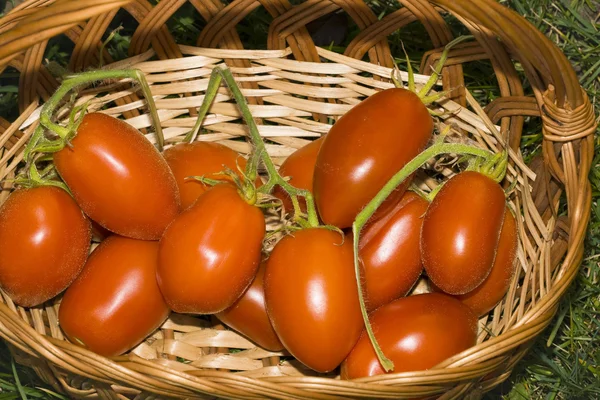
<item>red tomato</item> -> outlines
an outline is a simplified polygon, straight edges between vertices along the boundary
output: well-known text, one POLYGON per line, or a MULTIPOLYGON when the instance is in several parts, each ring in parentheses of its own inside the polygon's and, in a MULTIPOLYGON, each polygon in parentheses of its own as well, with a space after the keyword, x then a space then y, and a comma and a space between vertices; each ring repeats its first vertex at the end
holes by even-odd
POLYGON ((255 277, 261 258, 262 243, 265 233, 265 220, 261 210, 243 200, 234 186, 229 184, 219 184, 207 191, 189 208, 180 214, 166 230, 160 242, 158 274, 158 283, 167 302, 174 311, 182 313, 211 314, 220 312, 231 306, 243 293, 255 277))
POLYGON ((138 239, 158 240, 166 227, 180 211, 180 202, 176 181, 165 160, 149 141, 137 130, 125 122, 105 114, 91 113, 84 116, 71 145, 54 154, 54 163, 60 175, 71 190, 76 201, 89 217, 107 229, 118 234, 138 239))
MULTIPOLYGON (((163 155, 170 167, 176 179, 180 195, 182 208, 186 209, 194 203, 200 195, 206 191, 209 187, 197 180, 193 179, 186 179, 186 177, 195 176, 204 176, 213 179, 222 179, 231 182, 231 178, 218 173, 222 172, 227 167, 237 172, 240 176, 238 167, 245 171, 247 161, 238 153, 230 148, 218 143, 204 142, 203 141, 191 143, 181 143, 170 148, 164 151, 163 155)), ((260 185, 260 178, 257 178, 256 186, 260 185)))
MULTIPOLYGON (((477 337, 477 318, 471 310, 459 301, 447 295, 439 293, 430 293, 400 298, 379 308, 370 315, 370 320, 378 342, 386 356, 395 363, 394 373, 423 370, 431 368, 448 358, 475 345, 477 337)), ((377 375, 386 373, 378 360, 365 330, 355 347, 341 365, 341 379, 352 379, 377 375)))
POLYGON ((472 291, 463 295, 457 296, 457 298, 467 305, 479 316, 486 314, 505 296, 516 269, 516 264, 515 262, 518 244, 517 228, 515 219, 511 211, 507 208, 504 215, 504 219, 497 248, 495 259, 489 276, 484 280, 482 284, 472 291))
MULTIPOLYGON (((316 160, 319 151, 324 140, 324 136, 314 141, 297 150, 288 157, 279 168, 279 172, 281 176, 290 178, 288 182, 293 186, 299 189, 304 189, 313 191, 313 178, 316 160)), ((277 186, 273 192, 273 195, 282 200, 285 210, 289 212, 293 212, 293 206, 289 196, 281 187, 277 186)), ((306 213, 306 202, 299 198, 301 210, 306 213)))
POLYGON ((480 285, 490 272, 495 256, 505 211, 505 196, 501 186, 490 178, 478 172, 467 171, 456 175, 446 182, 429 206, 423 222, 421 234, 421 254, 424 268, 432 282, 444 292, 455 295, 467 293, 480 285))
MULTIPOLYGON (((426 108, 416 94, 407 90, 395 88, 381 91, 358 104, 337 121, 326 136, 317 158, 314 176, 314 192, 316 204, 323 222, 343 228, 350 227, 357 214, 403 166, 421 152, 426 146, 431 137, 433 129, 433 121, 426 108)), ((374 219, 387 213, 399 200, 410 182, 408 178, 386 201, 379 209, 374 219)))
POLYGON ((279 338, 289 352, 308 367, 320 372, 327 372, 336 368, 349 353, 359 337, 363 324, 359 305, 356 280, 354 275, 352 242, 345 240, 342 245, 342 239, 338 233, 321 228, 312 228, 298 231, 284 238, 276 245, 267 261, 265 276, 265 295, 268 315, 279 338))
POLYGON ((59 323, 69 340, 79 344, 102 356, 116 356, 127 352, 160 327, 169 315, 170 311, 161 294, 156 281, 158 243, 154 241, 145 241, 117 236, 111 236, 103 241, 90 256, 81 274, 65 293, 59 308, 59 323))
POLYGON ((359 256, 363 262, 367 308, 369 312, 407 294, 418 279, 423 269, 420 250, 420 234, 423 218, 428 206, 428 202, 413 192, 406 192, 401 200, 392 211, 382 218, 367 225, 361 234, 359 245, 359 256))
POLYGON ((19 189, 12 193, 0 208, 0 285, 16 304, 26 307, 36 306, 52 298, 67 288, 80 272, 88 256, 91 237, 91 226, 89 221, 69 194, 60 188, 49 186, 26 189, 19 189))
POLYGON ((271 351, 281 351, 283 347, 273 328, 267 313, 266 308, 264 294, 264 280, 265 262, 262 262, 257 273, 255 278, 252 283, 244 293, 233 305, 222 312, 216 315, 222 322, 231 328, 241 333, 260 346, 271 351))

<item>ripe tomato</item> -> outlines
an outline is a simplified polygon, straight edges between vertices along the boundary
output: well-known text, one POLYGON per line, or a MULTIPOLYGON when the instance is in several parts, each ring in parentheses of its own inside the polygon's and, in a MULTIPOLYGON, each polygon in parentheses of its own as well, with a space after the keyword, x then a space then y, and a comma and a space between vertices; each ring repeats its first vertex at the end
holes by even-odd
POLYGON ((131 349, 153 332, 166 320, 170 311, 161 294, 156 281, 158 242, 139 240, 117 236, 111 236, 104 240, 91 254, 81 274, 66 291, 59 308, 59 323, 69 340, 82 345, 94 352, 107 357, 120 355, 131 349))
POLYGON ((222 322, 231 328, 241 333, 260 346, 271 351, 281 351, 283 347, 273 328, 266 310, 263 281, 264 283, 265 262, 262 262, 256 275, 252 283, 244 293, 233 305, 222 312, 216 315, 222 322))
MULTIPOLYGON (((297 188, 313 191, 313 178, 316 160, 319 151, 324 140, 324 137, 315 140, 291 154, 282 164, 278 170, 281 176, 290 178, 288 182, 293 186, 297 188)), ((285 210, 289 212, 293 212, 293 206, 289 195, 277 185, 272 194, 282 200, 285 210)), ((300 198, 300 206, 302 211, 306 213, 306 202, 300 198)))
MULTIPOLYGON (((318 155, 314 175, 314 192, 316 204, 321 217, 325 223, 345 228, 350 226, 358 213, 401 168, 424 149, 431 137, 433 129, 433 121, 426 108, 416 94, 407 90, 395 88, 381 91, 358 104, 337 121, 326 136, 318 155)), ((410 182, 408 178, 379 208, 374 219, 384 214, 397 203, 410 182)))
POLYGON ((165 160, 149 141, 137 130, 125 122, 105 114, 91 113, 85 115, 71 143, 72 147, 68 146, 54 154, 54 163, 60 175, 71 190, 76 201, 89 217, 112 232, 137 239, 156 240, 160 238, 165 228, 180 211, 180 202, 176 181, 165 160))
POLYGON ((279 338, 289 352, 308 367, 320 372, 327 372, 336 368, 349 353, 359 337, 363 324, 359 303, 353 264, 352 242, 345 240, 342 245, 342 239, 338 233, 321 228, 310 228, 301 230, 283 238, 274 248, 268 260, 265 275, 265 295, 268 315, 279 338))
MULTIPOLYGON (((185 180, 186 177, 195 176, 205 176, 212 179, 222 179, 228 181, 232 179, 219 173, 227 167, 239 173, 238 167, 245 170, 247 161, 240 154, 230 148, 218 143, 204 142, 200 142, 190 143, 180 143, 164 151, 163 155, 170 167, 176 179, 179 190, 182 208, 186 209, 194 203, 200 195, 210 188, 199 181, 192 179, 185 180)), ((260 177, 255 184, 260 185, 260 177)))
POLYGON ((476 288, 488 275, 492 267, 503 221, 505 208, 505 196, 501 187, 489 177, 475 171, 466 171, 456 175, 446 182, 429 206, 424 218, 421 234, 421 254, 424 268, 432 282, 443 291, 453 295, 466 293, 476 288))
MULTIPOLYGON (((377 339, 385 355, 395 363, 394 373, 423 370, 433 367, 448 358, 475 345, 477 337, 477 318, 471 310, 459 301, 447 295, 439 293, 430 293, 400 298, 379 308, 370 315, 370 320, 377 339)), ((365 330, 355 347, 341 365, 341 379, 352 379, 383 374, 384 370, 379 361, 365 330)))
POLYGON ((467 305, 479 316, 486 314, 504 297, 510 285, 511 280, 515 272, 516 266, 515 262, 518 244, 518 238, 516 222, 512 212, 507 208, 504 215, 504 220, 501 231, 494 262, 490 273, 483 283, 472 291, 463 295, 457 296, 457 298, 467 305))
POLYGON ((255 277, 261 258, 262 243, 266 229, 264 217, 260 209, 249 204, 240 197, 236 188, 230 184, 218 184, 207 191, 189 208, 183 212, 170 224, 160 241, 159 261, 157 277, 160 288, 168 304, 174 311, 182 313, 211 314, 220 312, 231 306, 243 293, 255 277))
POLYGON ((79 274, 88 256, 91 237, 91 224, 79 207, 67 192, 57 187, 45 186, 28 189, 19 189, 12 193, 0 208, 0 285, 16 304, 26 307, 36 306, 52 298, 64 290, 79 274))
POLYGON ((361 235, 359 245, 359 256, 363 262, 364 272, 364 288, 366 295, 367 310, 371 311, 381 306, 407 294, 418 279, 423 269, 420 250, 420 234, 423 218, 429 203, 414 192, 406 192, 400 202, 385 216, 367 225, 361 235))

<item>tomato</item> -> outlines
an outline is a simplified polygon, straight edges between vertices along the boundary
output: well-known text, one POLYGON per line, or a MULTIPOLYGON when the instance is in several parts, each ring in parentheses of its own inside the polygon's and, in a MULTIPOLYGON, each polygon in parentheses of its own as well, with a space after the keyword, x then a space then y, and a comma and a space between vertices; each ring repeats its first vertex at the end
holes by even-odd
POLYGON ((36 306, 52 298, 64 290, 79 274, 88 256, 91 237, 91 226, 89 221, 69 194, 60 188, 49 186, 27 189, 19 189, 13 192, 0 207, 0 285, 14 302, 24 307, 36 306))
POLYGON ((430 204, 424 218, 421 234, 421 254, 424 268, 432 282, 444 292, 455 295, 467 293, 480 285, 490 272, 495 255, 505 211, 505 195, 500 185, 490 178, 478 172, 467 171, 458 174, 447 181, 430 204))
MULTIPOLYGON (((382 91, 371 96, 354 107, 337 121, 326 136, 318 155, 314 175, 314 195, 319 214, 324 222, 342 228, 350 227, 357 214, 407 162, 411 160, 425 148, 432 135, 433 121, 426 108, 416 94, 407 90, 395 88, 382 91)), ((408 178, 379 208, 374 219, 386 214, 399 200, 410 183, 408 178)))
POLYGON ((276 245, 267 261, 264 286, 267 311, 276 333, 285 347, 292 355, 311 369, 321 372, 328 372, 337 367, 348 354, 358 339, 363 326, 359 303, 353 264, 352 243, 347 240, 343 241, 339 233, 321 228, 310 228, 298 231, 280 240, 276 245))
POLYGON ((256 275, 252 283, 244 293, 233 305, 222 312, 216 315, 218 319, 231 328, 239 332, 260 346, 271 351, 281 351, 283 347, 273 328, 267 313, 266 308, 264 294, 264 275, 266 262, 262 262, 256 275))
MULTIPOLYGON (((456 299, 442 293, 429 293, 401 298, 385 305, 370 314, 370 320, 378 342, 386 356, 395 363, 394 373, 423 370, 431 368, 448 358, 475 345, 477 338, 477 317, 469 308, 456 299)), ((383 374, 384 370, 379 362, 365 330, 355 347, 341 365, 341 379, 352 379, 383 374)))
MULTIPOLYGON (((305 189, 313 192, 313 178, 316 160, 319 151, 324 140, 324 136, 308 144, 292 153, 282 164, 279 169, 280 176, 289 177, 289 183, 293 186, 299 189, 305 189)), ((273 192, 273 195, 282 200, 285 210, 289 212, 293 212, 293 206, 289 196, 281 187, 277 186, 273 192)), ((306 202, 300 198, 300 207, 303 212, 306 212, 306 202)))
POLYGON ((516 222, 512 212, 507 208, 504 215, 504 220, 501 231, 494 262, 490 273, 483 283, 472 291, 463 295, 457 296, 457 298, 467 305, 479 316, 486 314, 505 296, 516 269, 516 264, 515 262, 518 244, 518 238, 516 222))
POLYGON ((423 218, 429 203, 414 192, 406 192, 401 200, 392 211, 380 219, 368 224, 362 231, 359 243, 359 256, 363 262, 364 272, 364 289, 366 294, 367 310, 371 311, 381 306, 407 294, 418 279, 423 269, 420 250, 420 234, 423 218))
POLYGON ((117 236, 109 236, 91 254, 81 274, 66 291, 59 308, 59 324, 70 341, 81 345, 102 356, 116 356, 127 352, 160 327, 169 315, 170 311, 161 294, 156 281, 158 241, 145 241, 117 236))
POLYGON ((71 145, 54 154, 54 163, 59 174, 71 190, 76 201, 89 217, 107 229, 118 234, 138 239, 158 240, 166 227, 180 211, 180 202, 176 181, 165 160, 154 146, 137 130, 125 122, 105 114, 91 113, 84 116, 71 145))
MULTIPOLYGON (((236 171, 241 178, 238 167, 245 171, 247 161, 240 154, 226 146, 216 143, 199 141, 192 143, 180 143, 164 151, 163 155, 170 167, 176 179, 179 190, 182 208, 186 209, 194 203, 200 195, 206 191, 208 187, 199 181, 194 179, 186 179, 186 177, 195 176, 204 176, 211 179, 222 179, 231 182, 231 178, 219 173, 223 171, 226 167, 236 171)), ((257 186, 261 184, 259 177, 256 182, 257 186)))
POLYGON ((243 293, 255 277, 261 258, 262 243, 265 233, 265 220, 261 210, 243 200, 234 186, 226 183, 216 185, 206 192, 189 208, 180 214, 167 229, 160 241, 159 261, 157 277, 160 288, 169 306, 178 313, 212 314, 220 312, 231 306, 243 293))

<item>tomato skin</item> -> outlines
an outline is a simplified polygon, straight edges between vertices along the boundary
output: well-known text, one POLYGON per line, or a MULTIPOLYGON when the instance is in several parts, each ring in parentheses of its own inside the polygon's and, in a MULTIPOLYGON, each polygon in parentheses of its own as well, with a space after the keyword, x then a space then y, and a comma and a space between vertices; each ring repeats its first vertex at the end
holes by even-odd
MULTIPOLYGON (((314 195, 319 214, 324 222, 342 228, 350 227, 357 214, 401 168, 423 150, 432 136, 433 122, 426 108, 416 94, 407 90, 395 88, 385 90, 371 96, 354 107, 337 121, 326 136, 316 162, 314 177, 314 195)), ((386 201, 379 209, 374 219, 384 214, 397 203, 410 183, 408 178, 386 201)))
POLYGON ((423 269, 420 250, 420 234, 423 218, 429 203, 414 192, 406 192, 394 209, 382 218, 368 224, 362 231, 359 243, 359 256, 363 262, 364 272, 364 289, 366 294, 367 310, 371 311, 398 298, 406 295, 414 285, 420 276, 423 269))
MULTIPOLYGON (((318 153, 324 140, 324 136, 313 141, 291 154, 281 165, 279 169, 280 175, 284 177, 290 177, 288 182, 293 186, 299 189, 305 189, 313 192, 313 178, 316 161, 318 153)), ((282 200, 284 207, 287 212, 293 212, 293 206, 289 196, 280 186, 276 186, 273 192, 274 196, 282 200)), ((303 212, 306 212, 306 202, 299 197, 300 207, 303 212)))
MULTIPOLYGON (((164 151, 163 155, 174 175, 179 189, 182 209, 186 209, 194 203, 209 187, 198 181, 193 179, 184 179, 190 176, 204 176, 211 179, 221 179, 232 182, 231 178, 225 176, 220 173, 227 167, 237 172, 240 176, 238 167, 245 171, 247 161, 240 154, 226 146, 218 143, 198 141, 191 143, 181 143, 171 147, 164 151)), ((260 185, 260 178, 258 178, 256 184, 260 185)))
POLYGON ((512 212, 507 208, 504 215, 504 220, 501 231, 494 262, 490 273, 483 283, 472 291, 456 297, 468 306, 479 316, 484 315, 494 308, 499 301, 504 297, 510 285, 511 280, 516 270, 516 256, 518 245, 518 238, 516 222, 512 212))
POLYGON ((321 228, 311 228, 297 231, 278 242, 267 261, 264 281, 267 311, 277 335, 287 350, 302 363, 314 370, 321 372, 327 372, 336 368, 348 354, 358 339, 363 326, 354 272, 352 244, 347 240, 342 243, 342 238, 338 233, 321 228))
POLYGON ((170 224, 160 241, 159 264, 157 274, 158 283, 167 302, 173 310, 180 313, 211 314, 220 312, 231 306, 243 293, 255 277, 261 258, 262 243, 266 227, 263 213, 260 209, 247 203, 242 199, 233 185, 227 184, 218 184, 207 191, 189 208, 183 212, 170 224))
POLYGON ((166 320, 170 311, 161 294, 156 281, 158 242, 138 240, 114 235, 104 240, 91 254, 81 274, 65 293, 59 309, 59 323, 64 332, 72 343, 80 343, 97 354, 108 357, 122 354, 130 350, 158 328, 166 320))
MULTIPOLYGON (((370 320, 378 342, 386 356, 394 362, 395 366, 393 373, 424 370, 433 367, 448 358, 475 345, 477 338, 477 317, 469 308, 451 296, 439 293, 430 293, 400 298, 379 308, 370 314, 370 320)), ((385 373, 377 358, 367 334, 364 330, 358 342, 341 366, 341 379, 349 379, 379 375, 385 373)))
POLYGON ((284 348, 273 328, 267 313, 266 308, 264 292, 264 275, 266 263, 262 262, 252 283, 240 298, 230 307, 216 315, 218 319, 231 328, 239 332, 263 348, 272 351, 279 351, 284 348))
POLYGON ((91 237, 91 224, 79 207, 67 192, 57 187, 45 186, 27 189, 19 189, 13 192, 0 207, 0 285, 15 303, 24 307, 32 307, 40 304, 59 294, 77 277, 84 265, 88 256, 91 237))
POLYGON ((475 171, 466 171, 456 175, 447 181, 430 204, 424 218, 421 234, 421 254, 424 268, 432 282, 444 292, 455 295, 467 293, 480 285, 490 272, 495 256, 505 211, 505 196, 501 187, 489 177, 475 171))
POLYGON ((145 240, 158 240, 166 227, 180 211, 180 202, 176 181, 165 160, 152 144, 136 129, 125 122, 108 115, 100 113, 91 113, 85 115, 77 131, 77 135, 71 141, 72 147, 67 146, 62 150, 54 154, 54 163, 60 175, 70 189, 76 201, 87 215, 102 226, 120 235, 145 240))

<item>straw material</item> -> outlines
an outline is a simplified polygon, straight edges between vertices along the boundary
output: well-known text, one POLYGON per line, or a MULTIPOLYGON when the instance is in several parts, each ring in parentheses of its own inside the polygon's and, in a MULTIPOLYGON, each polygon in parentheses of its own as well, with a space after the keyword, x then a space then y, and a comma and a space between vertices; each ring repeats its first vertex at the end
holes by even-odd
MULTIPOLYGON (((518 271, 504 300, 480 322, 478 345, 429 370, 344 381, 333 375, 315 374, 285 353, 270 353, 211 319, 173 314, 161 328, 130 353, 109 360, 65 341, 56 317, 60 299, 30 310, 16 307, 4 293, 0 305, 0 335, 10 344, 18 362, 29 365, 56 390, 75 398, 98 397, 107 399, 198 398, 262 399, 415 398, 440 395, 442 399, 477 398, 505 380, 542 330, 550 323, 562 295, 576 275, 583 253, 583 241, 590 214, 591 190, 587 178, 593 154, 594 112, 566 59, 552 43, 520 17, 491 0, 401 0, 402 8, 379 20, 363 1, 308 0, 294 7, 286 1, 235 0, 225 5, 219 0, 189 0, 207 22, 195 47, 177 45, 164 24, 186 0, 164 0, 153 6, 145 0, 126 1, 96 0, 29 0, 0 20, 0 71, 9 65, 20 71, 19 118, 11 124, 0 118, 0 180, 13 179, 23 158, 23 150, 39 119, 38 101, 46 99, 59 84, 42 62, 47 39, 63 33, 75 43, 70 66, 75 72, 98 64, 101 39, 120 6, 140 23, 131 40, 130 58, 113 63, 105 51, 106 68, 138 68, 145 72, 155 98, 167 146, 179 142, 195 123, 195 109, 201 104, 212 68, 226 62, 241 83, 269 152, 277 165, 295 150, 329 131, 330 123, 366 97, 388 86, 392 64, 387 35, 416 20, 425 25, 435 48, 424 55, 420 71, 427 74, 452 36, 440 13, 451 12, 477 39, 453 48, 436 91, 455 89, 431 107, 443 113, 438 129, 452 125, 452 140, 467 140, 496 152, 509 148, 510 163, 506 186, 514 184, 508 198, 517 215, 519 235, 518 271), (305 25, 318 17, 337 11, 348 13, 361 30, 343 56, 314 46, 305 25), (490 60, 495 70, 501 97, 488 104, 479 104, 463 81, 462 64, 476 60, 490 60), (266 51, 244 50, 234 27, 257 7, 263 7, 273 16, 266 51), (543 120, 543 155, 526 166, 518 145, 525 117, 543 120), (534 91, 526 96, 512 60, 520 62, 534 91), (559 200, 566 193, 567 215, 558 215, 559 200)), ((89 102, 91 108, 122 118, 135 127, 151 133, 151 121, 138 88, 126 81, 110 82, 80 92, 77 102, 89 102)), ((197 139, 222 143, 246 155, 251 146, 242 139, 248 132, 227 90, 221 88, 197 139)), ((427 165, 427 169, 448 176, 457 172, 455 160, 447 157, 427 165)), ((422 190, 430 191, 440 183, 424 171, 416 178, 422 190)), ((0 203, 9 195, 12 185, 4 181, 0 196, 0 203)), ((281 218, 269 216, 270 229, 275 229, 281 218)), ((418 86, 428 78, 417 74, 418 86)))

